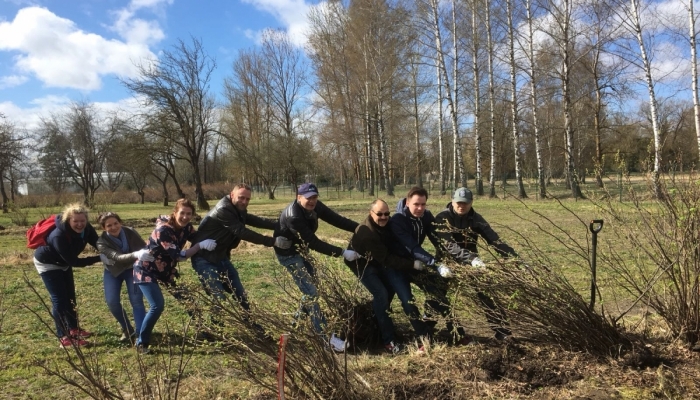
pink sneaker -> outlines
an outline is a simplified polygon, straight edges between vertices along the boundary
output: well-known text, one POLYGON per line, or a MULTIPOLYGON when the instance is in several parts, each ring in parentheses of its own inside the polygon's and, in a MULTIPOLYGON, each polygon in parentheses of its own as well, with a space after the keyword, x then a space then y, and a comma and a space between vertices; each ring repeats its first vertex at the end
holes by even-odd
POLYGON ((91 343, 80 338, 74 338, 66 336, 60 338, 60 348, 77 347, 87 346, 91 343))
POLYGON ((77 329, 71 329, 69 333, 70 336, 76 338, 87 338, 93 335, 92 334, 92 333, 79 328, 75 328, 77 329))

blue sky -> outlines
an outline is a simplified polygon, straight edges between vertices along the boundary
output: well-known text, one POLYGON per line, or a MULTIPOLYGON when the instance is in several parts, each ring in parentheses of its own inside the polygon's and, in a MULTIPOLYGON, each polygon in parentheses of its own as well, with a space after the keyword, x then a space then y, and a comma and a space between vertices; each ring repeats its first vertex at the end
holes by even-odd
POLYGON ((184 0, 0 0, 0 111, 20 126, 32 128, 40 117, 60 109, 72 100, 88 100, 109 109, 128 105, 131 97, 119 83, 119 78, 136 77, 134 63, 140 59, 154 57, 180 39, 188 40, 192 36, 201 39, 207 51, 218 63, 211 89, 219 93, 224 77, 230 73, 230 66, 239 49, 245 49, 256 45, 259 33, 266 28, 286 29, 297 44, 303 45, 307 10, 319 0, 212 0, 206 1, 184 0))

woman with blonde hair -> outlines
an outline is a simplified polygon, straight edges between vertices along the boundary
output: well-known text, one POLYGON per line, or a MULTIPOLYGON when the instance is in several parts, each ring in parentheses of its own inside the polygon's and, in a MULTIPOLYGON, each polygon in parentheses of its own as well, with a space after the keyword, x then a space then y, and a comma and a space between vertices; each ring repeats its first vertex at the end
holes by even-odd
POLYGON ((149 303, 149 309, 142 323, 136 345, 140 353, 148 353, 152 331, 163 311, 165 303, 160 285, 173 286, 178 275, 177 266, 178 262, 187 259, 196 253, 202 248, 210 251, 215 249, 217 243, 211 239, 205 239, 186 250, 182 249, 195 232, 191 220, 196 209, 190 200, 180 198, 176 203, 173 213, 169 216, 163 215, 156 220, 156 227, 149 238, 147 246, 149 253, 155 259, 151 261, 137 260, 134 266, 134 281, 138 286, 149 303))
POLYGON ((76 298, 73 267, 85 267, 101 261, 99 256, 78 257, 89 243, 95 249, 98 237, 95 230, 88 221, 88 209, 80 203, 75 203, 66 206, 61 215, 57 215, 55 221, 56 228, 46 237, 46 244, 36 249, 34 255, 34 264, 43 281, 46 288, 50 295, 53 308, 52 313, 61 347, 82 346, 90 343, 84 340, 92 334, 80 328, 76 306, 76 298))
POLYGON ((141 290, 134 284, 133 273, 133 265, 136 260, 153 261, 153 257, 149 253, 145 242, 137 232, 133 229, 122 225, 122 221, 117 213, 107 212, 99 215, 98 222, 104 231, 97 241, 97 246, 105 267, 103 275, 103 279, 105 298, 110 311, 120 325, 122 333, 120 341, 127 341, 137 336, 146 313, 141 290), (135 328, 131 323, 121 303, 121 296, 122 286, 126 287, 127 292, 134 316, 135 328))

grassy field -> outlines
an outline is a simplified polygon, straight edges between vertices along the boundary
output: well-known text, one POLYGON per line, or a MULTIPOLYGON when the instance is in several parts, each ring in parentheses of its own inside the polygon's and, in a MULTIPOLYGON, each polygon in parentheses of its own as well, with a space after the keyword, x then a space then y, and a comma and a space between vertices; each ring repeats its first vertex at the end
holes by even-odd
MULTIPOLYGON (((615 361, 598 359, 541 344, 526 345, 526 354, 536 354, 537 360, 568 379, 536 381, 539 377, 518 379, 479 374, 477 366, 468 364, 503 351, 501 345, 492 341, 482 316, 466 311, 460 316, 469 331, 480 339, 477 345, 460 348, 438 345, 427 355, 420 357, 413 352, 395 357, 385 355, 375 349, 358 349, 343 360, 372 387, 377 398, 514 398, 533 396, 540 398, 651 398, 670 393, 658 388, 665 376, 656 370, 634 370, 617 365, 615 361), (466 390, 435 391, 433 386, 423 392, 408 384, 391 386, 391 380, 406 382, 432 382, 466 390), (441 377, 441 367, 450 372, 441 377)), ((96 333, 95 344, 86 353, 90 359, 97 360, 105 380, 127 393, 133 393, 134 374, 145 373, 159 386, 167 387, 179 360, 187 360, 178 397, 203 399, 256 398, 276 398, 272 394, 249 383, 229 353, 215 345, 192 345, 186 327, 189 319, 180 304, 166 294, 166 311, 156 327, 156 339, 166 343, 187 342, 183 356, 171 356, 162 351, 151 357, 138 357, 133 349, 119 342, 119 330, 104 301, 102 285, 103 267, 96 265, 75 271, 78 307, 83 327, 96 333)), ((70 378, 79 376, 69 365, 71 354, 60 349, 53 333, 53 324, 43 302, 49 302, 48 295, 32 263, 32 251, 25 248, 25 226, 14 225, 10 214, 1 214, 0 223, 5 229, 0 231, 0 398, 87 398, 86 393, 47 373, 47 369, 64 373, 70 378)), ((600 211, 589 201, 537 199, 521 201, 507 196, 499 199, 478 198, 473 206, 526 259, 546 252, 552 270, 565 275, 583 296, 587 296, 590 276, 585 257, 571 252, 571 246, 587 251, 590 238, 587 222, 600 217, 600 211), (562 238, 561 243, 543 232, 555 232, 562 238)), ((291 314, 296 306, 279 286, 287 274, 277 262, 271 249, 244 243, 231 255, 253 304, 291 314)), ((135 226, 144 238, 153 229, 152 218, 172 211, 158 204, 133 205, 103 204, 95 208, 119 213, 127 225, 135 226)), ((322 189, 321 196, 330 207, 357 222, 365 218, 370 199, 361 195, 322 189)), ((664 332, 663 325, 655 325, 651 335, 664 342, 663 349, 690 381, 684 388, 698 383, 698 374, 689 377, 685 363, 697 364, 697 355, 683 353, 664 332)), ((290 200, 253 198, 249 213, 275 218, 290 200)), ((603 269, 599 278, 603 299, 610 302, 608 310, 631 299, 615 287, 603 269)), ((350 235, 321 222, 318 235, 340 246, 346 245, 350 235)), ((334 269, 342 279, 352 283, 355 278, 338 259, 321 257, 322 262, 334 269)), ((601 243, 625 247, 617 232, 604 228, 600 235, 601 243)), ((60 211, 60 207, 26 210, 29 222, 60 211)), ((198 281, 188 261, 179 265, 183 282, 196 285, 198 281)), ((436 214, 449 201, 448 197, 432 196, 427 206, 436 214)), ((396 301, 393 306, 398 329, 409 332, 408 324, 396 301)), ((522 369, 526 365, 516 357, 511 366, 522 369)), ((165 399, 167 390, 163 389, 152 396, 165 399)), ((653 321, 653 314, 641 314, 636 317, 653 321)), ((692 393, 676 393, 682 398, 693 398, 692 393)), ((391 209, 398 199, 390 198, 388 202, 391 209)))

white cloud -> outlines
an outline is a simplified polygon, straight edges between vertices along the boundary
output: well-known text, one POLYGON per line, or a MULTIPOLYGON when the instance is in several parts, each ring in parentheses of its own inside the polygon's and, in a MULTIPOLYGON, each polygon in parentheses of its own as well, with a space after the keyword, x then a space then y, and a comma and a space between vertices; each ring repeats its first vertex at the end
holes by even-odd
POLYGON ((21 85, 26 82, 29 78, 23 75, 7 75, 9 76, 0 77, 0 89, 4 89, 21 85))
POLYGON ((150 44, 160 42, 165 36, 158 22, 154 20, 146 20, 134 17, 139 10, 146 8, 156 12, 163 6, 172 4, 174 0, 132 0, 126 8, 120 9, 112 12, 115 16, 115 22, 110 28, 117 33, 129 43, 139 43, 143 44, 148 43, 150 44))
MULTIPOLYGON (((40 126, 42 118, 46 118, 54 114, 59 114, 68 111, 74 99, 64 96, 57 96, 51 95, 32 100, 29 107, 21 107, 10 101, 0 102, 0 113, 5 115, 16 126, 30 130, 34 130, 40 126)), ((110 115, 116 112, 122 115, 137 115, 142 109, 141 102, 138 98, 132 97, 128 97, 114 102, 89 102, 95 107, 97 111, 105 115, 110 115)))
POLYGON ((138 73, 134 63, 144 59, 156 59, 154 55, 143 42, 124 42, 107 38, 80 30, 72 21, 60 17, 45 8, 29 7, 20 10, 12 22, 0 22, 0 50, 19 52, 15 59, 15 68, 22 73, 34 75, 48 87, 68 87, 87 91, 100 89, 102 76, 112 74, 122 77, 134 77, 138 73))
POLYGON ((312 5, 303 0, 242 0, 252 5, 261 10, 273 15, 286 29, 292 43, 298 46, 302 46, 307 42, 308 26, 308 20, 307 15, 312 5))

